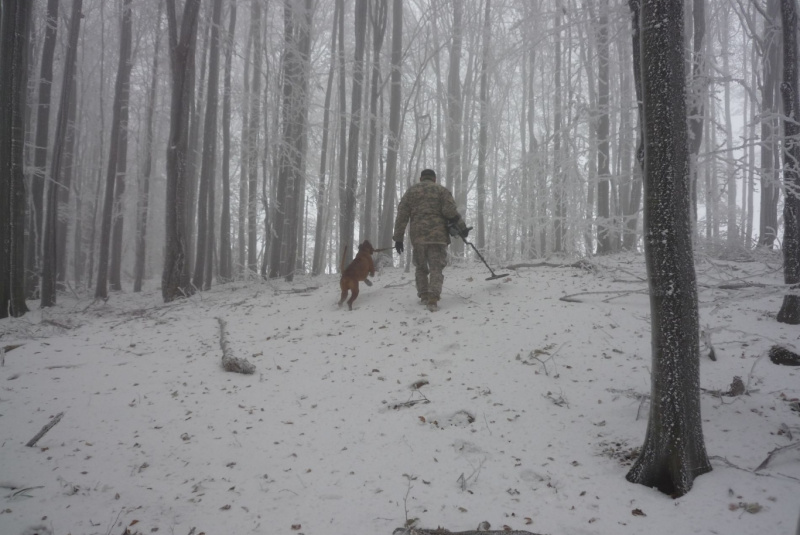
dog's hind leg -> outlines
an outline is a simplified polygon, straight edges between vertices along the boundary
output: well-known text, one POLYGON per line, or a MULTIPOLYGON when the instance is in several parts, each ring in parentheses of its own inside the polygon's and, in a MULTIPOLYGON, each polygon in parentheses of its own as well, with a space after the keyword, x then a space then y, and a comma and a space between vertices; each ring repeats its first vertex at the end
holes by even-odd
POLYGON ((348 292, 347 288, 342 288, 341 293, 340 299, 337 306, 341 307, 341 306, 347 298, 348 294, 348 292))
POLYGON ((359 291, 358 287, 356 287, 352 289, 352 293, 350 299, 348 300, 348 304, 349 310, 352 310, 352 305, 355 300, 358 296, 359 295, 359 291))

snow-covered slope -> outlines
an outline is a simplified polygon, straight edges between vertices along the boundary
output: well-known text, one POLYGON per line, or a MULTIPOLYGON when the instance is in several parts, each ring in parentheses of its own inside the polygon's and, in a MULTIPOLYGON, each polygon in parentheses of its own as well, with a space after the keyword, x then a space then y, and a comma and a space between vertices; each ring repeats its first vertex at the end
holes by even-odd
POLYGON ((162 304, 159 289, 139 294, 125 293, 98 305, 63 294, 56 308, 0 322, 0 346, 24 345, 6 352, 0 372, 0 534, 15 535, 30 527, 60 535, 141 533, 196 534, 292 533, 385 535, 415 519, 420 527, 472 530, 481 523, 544 534, 792 534, 800 513, 800 453, 776 456, 763 471, 753 472, 772 450, 800 441, 800 415, 793 400, 800 397, 800 369, 772 365, 764 354, 776 342, 798 350, 798 328, 774 322, 781 300, 781 273, 766 264, 698 263, 702 325, 711 335, 718 361, 701 361, 705 440, 715 471, 696 479, 694 490, 677 500, 625 480, 626 471, 643 440, 647 423, 650 361, 649 305, 642 257, 630 255, 592 260, 595 268, 541 266, 514 268, 507 279, 487 282, 485 265, 472 263, 448 267, 439 311, 431 314, 417 301, 412 275, 391 267, 379 272, 371 289, 363 286, 352 312, 338 308, 338 276, 227 284, 174 304, 162 304), (231 354, 256 364, 255 375, 230 374, 221 369, 220 322, 231 354), (31 448, 24 445, 60 411, 64 418, 31 448), (750 390, 745 396, 723 396, 737 375, 750 390), (724 281, 765 283, 764 287, 719 289, 724 281))

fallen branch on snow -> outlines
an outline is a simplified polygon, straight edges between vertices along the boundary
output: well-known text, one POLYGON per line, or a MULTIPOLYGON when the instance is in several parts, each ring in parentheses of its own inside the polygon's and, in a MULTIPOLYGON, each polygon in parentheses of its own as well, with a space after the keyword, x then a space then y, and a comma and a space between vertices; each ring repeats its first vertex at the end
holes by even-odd
POLYGON ((28 447, 32 447, 53 427, 61 420, 64 415, 64 412, 59 413, 34 436, 26 445, 28 447))
POLYGON ((525 263, 509 265, 502 268, 502 269, 515 270, 521 268, 538 268, 542 267, 557 268, 575 268, 589 271, 593 271, 598 268, 593 264, 584 260, 580 260, 570 264, 563 264, 546 262, 536 263, 525 263))
POLYGON ((245 359, 234 357, 229 347, 225 330, 226 322, 218 317, 220 336, 220 346, 223 354, 222 359, 222 366, 226 371, 247 374, 253 374, 255 370, 255 366, 245 359))
POLYGON ((777 457, 787 457, 787 452, 791 457, 793 452, 800 454, 800 442, 796 442, 786 446, 780 447, 775 449, 770 452, 765 460, 754 470, 757 471, 761 470, 767 467, 769 463, 777 457))

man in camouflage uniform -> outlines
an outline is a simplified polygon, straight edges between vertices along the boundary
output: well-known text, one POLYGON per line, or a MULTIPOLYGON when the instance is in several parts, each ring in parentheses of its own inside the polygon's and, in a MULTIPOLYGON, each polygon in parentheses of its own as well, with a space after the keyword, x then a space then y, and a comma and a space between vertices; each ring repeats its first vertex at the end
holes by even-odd
POLYGON ((436 183, 436 173, 430 169, 426 169, 421 172, 420 181, 409 188, 400 201, 394 227, 395 248, 400 255, 404 252, 403 240, 407 223, 411 222, 410 237, 413 248, 412 258, 415 268, 416 289, 420 300, 432 311, 437 310, 444 279, 442 272, 447 263, 447 247, 450 242, 450 233, 448 229, 452 227, 454 234, 466 238, 470 230, 462 220, 451 192, 444 187, 436 183))

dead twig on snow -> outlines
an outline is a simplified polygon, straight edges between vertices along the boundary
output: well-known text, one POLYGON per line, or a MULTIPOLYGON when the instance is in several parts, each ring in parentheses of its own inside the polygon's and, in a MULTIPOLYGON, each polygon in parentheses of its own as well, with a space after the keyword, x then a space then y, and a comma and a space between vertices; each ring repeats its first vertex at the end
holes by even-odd
POLYGON ((64 415, 64 412, 59 413, 34 436, 26 445, 28 447, 32 447, 53 427, 61 420, 64 415))

